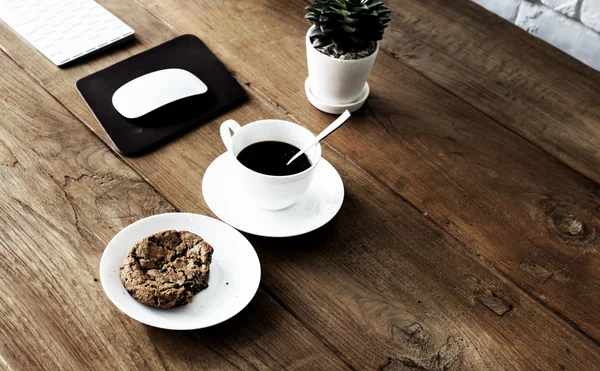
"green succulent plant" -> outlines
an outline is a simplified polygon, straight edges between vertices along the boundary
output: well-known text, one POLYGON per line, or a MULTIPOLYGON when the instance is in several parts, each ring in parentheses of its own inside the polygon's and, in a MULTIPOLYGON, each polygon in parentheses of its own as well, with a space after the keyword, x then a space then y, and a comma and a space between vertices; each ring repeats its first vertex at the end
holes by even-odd
POLYGON ((385 29, 390 21, 389 15, 390 9, 378 0, 313 0, 315 2, 304 8, 310 12, 304 17, 316 26, 309 33, 310 41, 315 48, 328 47, 336 57, 349 52, 366 50, 376 41, 382 39, 385 29))

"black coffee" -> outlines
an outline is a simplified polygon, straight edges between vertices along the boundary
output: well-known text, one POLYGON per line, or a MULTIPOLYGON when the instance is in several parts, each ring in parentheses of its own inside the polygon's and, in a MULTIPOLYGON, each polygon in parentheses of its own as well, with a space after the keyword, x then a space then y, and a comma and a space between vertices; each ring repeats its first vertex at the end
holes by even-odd
POLYGON ((306 154, 303 154, 289 165, 285 165, 295 154, 299 152, 298 148, 290 144, 277 141, 265 141, 251 144, 245 148, 238 154, 237 158, 243 165, 252 170, 266 175, 281 176, 292 175, 303 171, 311 167, 310 161, 306 154))

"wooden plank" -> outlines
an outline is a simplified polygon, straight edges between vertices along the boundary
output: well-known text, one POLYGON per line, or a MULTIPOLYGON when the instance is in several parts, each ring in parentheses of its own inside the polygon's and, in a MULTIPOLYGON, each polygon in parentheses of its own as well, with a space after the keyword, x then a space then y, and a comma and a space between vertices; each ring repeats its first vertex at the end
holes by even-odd
POLYGON ((0 53, 0 196, 0 298, 0 368, 11 370, 57 369, 65 370, 142 369, 249 369, 314 369, 318 367, 345 369, 346 365, 268 294, 262 288, 248 307, 232 320, 204 331, 173 332, 151 328, 128 318, 113 306, 103 292, 97 273, 103 248, 115 233, 132 222, 148 215, 176 210, 171 205, 126 165, 4 54, 0 53))
MULTIPOLYGON (((365 109, 328 142, 345 156, 407 200, 466 245, 469 252, 482 257, 530 294, 596 339, 600 339, 600 296, 586 295, 600 287, 600 258, 595 252, 600 244, 596 237, 599 221, 597 209, 600 205, 598 185, 563 166, 545 152, 498 125, 494 120, 382 53, 378 58, 371 79, 372 96, 365 109), (523 261, 532 261, 553 274, 552 278, 543 282, 520 266, 523 261), (581 233, 573 235, 561 228, 559 220, 568 216, 583 226, 581 233)), ((306 73, 303 35, 308 26, 303 17, 303 1, 276 2, 264 1, 221 3, 198 1, 163 2, 142 0, 149 10, 179 31, 196 33, 231 67, 248 80, 248 85, 259 95, 295 120, 318 132, 331 121, 331 117, 318 112, 307 102, 302 88, 306 73)), ((469 75, 469 71, 462 71, 461 75, 469 75)))
MULTIPOLYGON (((593 367, 599 362, 597 345, 542 307, 483 261, 465 253, 465 245, 449 237, 391 191, 327 146, 324 154, 341 172, 346 184, 347 198, 340 215, 329 225, 313 234, 293 239, 277 240, 252 237, 252 241, 258 248, 264 268, 264 285, 286 307, 350 365, 357 368, 385 368, 476 369, 489 368, 548 369, 566 365, 583 368, 593 367), (499 308, 488 296, 494 297, 511 307, 501 317, 490 307, 499 308)), ((214 120, 173 144, 144 157, 126 160, 178 207, 185 211, 208 212, 199 191, 202 174, 212 159, 222 151, 217 129, 220 120, 214 120)), ((87 110, 82 110, 73 86, 75 79, 87 73, 76 68, 66 71, 58 71, 37 56, 28 54, 29 60, 11 51, 26 47, 7 34, 6 39, 18 45, 7 49, 35 76, 47 75, 41 83, 98 133, 100 129, 87 110)), ((142 38, 141 45, 149 46, 174 36, 174 31, 148 17, 134 4, 105 2, 106 6, 139 31, 152 28, 149 34, 161 36, 158 40, 142 38)), ((241 122, 267 117, 286 117, 284 112, 265 102, 269 97, 260 95, 261 91, 250 89, 251 103, 227 115, 241 122)), ((122 50, 87 63, 84 69, 95 70, 126 56, 130 51, 122 50)), ((236 17, 253 19, 257 11, 254 4, 236 2, 223 5, 234 8, 236 17)), ((364 141, 377 137, 356 135, 357 123, 369 125, 373 117, 363 116, 349 128, 350 138, 363 147, 364 141)), ((199 35, 206 41, 223 37, 224 30, 215 28, 210 36, 199 35)), ((314 128, 329 117, 315 114, 314 128)), ((193 9, 213 12, 213 19, 223 19, 211 8, 193 9)), ((182 8, 183 14, 173 11, 173 17, 185 16, 191 9, 182 8)), ((223 59, 232 57, 225 50, 217 46, 223 59)), ((379 98, 370 107, 380 107, 383 99, 379 98)), ((396 101, 390 101, 389 109, 395 109, 396 101)), ((273 79, 279 78, 278 71, 273 71, 273 79)), ((290 73, 291 82, 299 76, 290 73)), ((293 89, 288 82, 282 89, 293 89)), ((455 101, 435 92, 451 103, 455 101)), ((282 21, 290 21, 283 12, 282 21)), ((236 67, 244 67, 238 60, 236 67)), ((282 38, 290 37, 283 31, 282 38)))
POLYGON ((445 1, 441 0, 387 0, 394 13, 394 18, 381 47, 403 62, 476 107, 480 110, 594 181, 600 182, 600 130, 597 124, 600 120, 600 73, 495 15, 468 0, 445 1))

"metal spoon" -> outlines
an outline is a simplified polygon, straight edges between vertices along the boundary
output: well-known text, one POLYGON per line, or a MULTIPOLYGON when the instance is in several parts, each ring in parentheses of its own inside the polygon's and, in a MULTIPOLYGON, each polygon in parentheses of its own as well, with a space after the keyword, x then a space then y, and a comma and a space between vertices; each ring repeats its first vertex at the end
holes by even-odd
POLYGON ((333 132, 337 129, 351 116, 350 112, 346 109, 341 115, 318 135, 316 137, 314 142, 308 145, 303 148, 286 163, 287 166, 303 154, 309 149, 324 139, 333 132))

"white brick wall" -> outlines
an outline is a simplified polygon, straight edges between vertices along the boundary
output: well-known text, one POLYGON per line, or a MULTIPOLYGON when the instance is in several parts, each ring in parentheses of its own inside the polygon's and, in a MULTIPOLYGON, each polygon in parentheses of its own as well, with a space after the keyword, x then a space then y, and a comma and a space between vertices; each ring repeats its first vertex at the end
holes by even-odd
POLYGON ((583 0, 581 7, 581 21, 588 26, 600 32, 600 0, 583 0))
POLYGON ((600 0, 471 0, 506 19, 576 58, 594 68, 600 71, 600 0))
POLYGON ((580 1, 578 0, 541 0, 542 3, 551 8, 557 11, 570 17, 574 17, 576 13, 577 6, 580 1))

